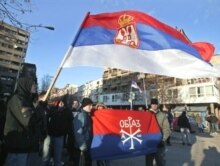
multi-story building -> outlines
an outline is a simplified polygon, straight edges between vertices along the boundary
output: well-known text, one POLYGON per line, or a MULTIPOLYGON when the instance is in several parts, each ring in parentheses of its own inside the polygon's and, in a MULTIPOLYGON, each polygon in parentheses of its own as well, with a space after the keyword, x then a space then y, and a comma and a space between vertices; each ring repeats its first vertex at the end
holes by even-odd
MULTIPOLYGON (((134 72, 123 71, 118 69, 108 69, 104 71, 103 78, 103 90, 102 97, 100 97, 101 101, 108 105, 112 107, 116 107, 127 108, 131 107, 136 108, 140 106, 148 106, 150 98, 154 97, 158 98, 161 104, 168 104, 172 105, 175 111, 182 111, 186 109, 189 111, 200 112, 207 111, 214 112, 220 117, 218 109, 220 104, 220 97, 219 92, 220 88, 219 79, 217 78, 208 78, 186 79, 185 80, 176 78, 156 75, 149 74, 145 74, 134 72), (136 81, 138 85, 143 91, 141 94, 138 90, 131 89, 131 82, 132 80, 136 81), (132 102, 128 100, 131 98, 131 92, 135 93, 134 94, 132 102)), ((214 64, 218 64, 220 61, 220 56, 214 56, 211 62, 214 64)))
POLYGON ((0 92, 0 96, 9 95, 14 91, 16 82, 19 76, 23 66, 25 59, 29 38, 29 33, 26 31, 22 29, 15 27, 3 22, 0 22, 0 87, 1 85, 0 92))
POLYGON ((23 63, 22 65, 23 67, 20 74, 20 77, 29 77, 36 78, 36 65, 34 64, 27 63, 23 63))
MULTIPOLYGON (((147 107, 150 103, 150 99, 154 97, 158 98, 161 104, 168 104, 172 106, 174 113, 175 111, 180 112, 186 110, 193 112, 208 112, 206 111, 214 112, 220 118, 220 113, 219 109, 220 103, 220 83, 219 78, 208 78, 184 79, 179 79, 171 77, 133 72, 126 71, 118 69, 111 69, 109 68, 104 71, 102 79, 96 80, 85 84, 80 86, 74 95, 80 100, 84 97, 90 97, 95 102, 102 102, 106 105, 110 107, 117 108, 125 108, 130 109, 131 107, 135 109, 139 107, 147 107), (142 92, 138 92, 140 91, 131 87, 131 81, 135 81, 142 90, 142 92)), ((211 61, 212 64, 220 64, 220 56, 215 55, 211 61)))
POLYGON ((102 97, 101 95, 103 90, 102 89, 103 82, 101 77, 100 79, 94 80, 80 86, 77 86, 73 84, 72 85, 68 84, 63 88, 62 89, 54 88, 51 91, 50 98, 51 102, 64 96, 67 95, 67 98, 69 106, 71 106, 72 100, 75 99, 79 100, 81 102, 84 97, 88 97, 91 98, 94 103, 101 101, 100 97, 102 97))
POLYGON ((96 102, 100 101, 100 97, 103 92, 103 82, 101 77, 100 79, 99 79, 92 81, 89 82, 85 84, 78 87, 78 90, 75 95, 78 100, 81 101, 84 97, 88 97, 92 99, 92 101, 96 103, 96 102))

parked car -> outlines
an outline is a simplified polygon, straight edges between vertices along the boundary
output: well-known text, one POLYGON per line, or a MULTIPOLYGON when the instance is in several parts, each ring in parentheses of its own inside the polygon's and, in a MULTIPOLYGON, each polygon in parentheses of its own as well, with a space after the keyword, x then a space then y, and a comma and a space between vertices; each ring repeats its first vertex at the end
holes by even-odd
MULTIPOLYGON (((191 133, 195 133, 198 127, 197 128, 197 124, 194 118, 190 116, 188 117, 191 128, 191 132, 190 130, 191 133)), ((174 117, 173 124, 173 130, 176 131, 180 131, 180 127, 178 125, 178 117, 176 117, 175 119, 174 117)))

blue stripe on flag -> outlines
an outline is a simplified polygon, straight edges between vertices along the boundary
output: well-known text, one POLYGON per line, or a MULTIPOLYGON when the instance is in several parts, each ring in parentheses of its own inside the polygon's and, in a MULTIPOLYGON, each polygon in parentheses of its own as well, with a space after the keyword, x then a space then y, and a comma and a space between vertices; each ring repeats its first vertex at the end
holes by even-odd
MULTIPOLYGON (((139 49, 152 51, 170 49, 178 49, 193 55, 197 58, 202 59, 196 49, 173 37, 166 33, 152 27, 145 24, 137 24, 136 26, 139 39, 140 43, 139 49)), ((83 29, 82 30, 80 35, 75 44, 75 47, 80 46, 103 45, 101 44, 114 44, 114 38, 116 34, 116 30, 111 30, 96 26, 95 27, 91 27, 83 29)))
POLYGON ((153 134, 143 134, 141 137, 142 142, 141 145, 138 141, 134 140, 134 149, 130 149, 131 145, 130 141, 127 141, 124 145, 122 142, 121 136, 119 135, 95 135, 93 139, 91 150, 91 153, 92 159, 96 160, 113 159, 118 159, 132 157, 143 155, 156 152, 158 143, 159 143, 161 139, 161 135, 160 133, 158 133, 153 134))

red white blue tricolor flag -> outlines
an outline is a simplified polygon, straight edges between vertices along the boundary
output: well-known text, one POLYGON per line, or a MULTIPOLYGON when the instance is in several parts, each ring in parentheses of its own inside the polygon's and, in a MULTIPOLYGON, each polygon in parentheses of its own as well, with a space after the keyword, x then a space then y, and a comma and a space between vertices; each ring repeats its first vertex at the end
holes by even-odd
POLYGON ((131 83, 131 87, 139 90, 140 93, 142 93, 142 91, 140 87, 139 87, 135 81, 132 81, 131 83))
POLYGON ((220 77, 220 72, 209 64, 208 62, 214 53, 214 46, 206 42, 201 42, 193 43, 182 33, 178 30, 167 25, 161 22, 149 15, 138 11, 119 11, 121 12, 106 13, 91 15, 88 14, 81 26, 80 30, 65 57, 64 64, 62 67, 87 66, 105 67, 116 68, 132 71, 162 75, 180 78, 209 77, 211 76, 220 77))
POLYGON ((152 113, 148 112, 121 110, 113 109, 115 110, 107 109, 95 111, 93 118, 93 133, 94 135, 91 148, 91 155, 94 160, 111 159, 116 159, 132 157, 151 153, 156 152, 158 143, 161 141, 162 137, 158 124, 155 117, 152 113))

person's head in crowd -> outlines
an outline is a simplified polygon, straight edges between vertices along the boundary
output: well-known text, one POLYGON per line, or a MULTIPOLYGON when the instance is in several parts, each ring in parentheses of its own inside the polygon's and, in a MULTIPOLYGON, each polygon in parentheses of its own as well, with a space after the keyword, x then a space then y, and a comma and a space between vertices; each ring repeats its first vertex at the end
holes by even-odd
POLYGON ((161 105, 160 106, 160 110, 164 112, 169 112, 169 106, 165 104, 161 105))
POLYGON ((150 110, 154 111, 155 112, 159 111, 158 110, 158 103, 159 105, 158 100, 157 98, 152 98, 151 101, 151 106, 150 110))
POLYGON ((103 103, 97 103, 95 107, 95 109, 99 110, 102 109, 106 109, 108 107, 103 103))
POLYGON ((144 111, 144 108, 140 106, 139 108, 138 106, 138 111, 144 111))
POLYGON ((184 116, 186 116, 186 111, 183 111, 181 115, 184 116))
POLYGON ((80 106, 80 102, 76 99, 73 99, 72 105, 72 109, 73 111, 77 111, 78 110, 80 106))
POLYGON ((19 78, 17 82, 16 93, 23 98, 27 98, 32 100, 33 102, 34 100, 36 95, 34 94, 37 94, 37 86, 35 81, 36 80, 31 77, 22 77, 20 78, 19 78))
POLYGON ((82 105, 81 106, 83 110, 87 112, 91 112, 91 111, 93 107, 93 103, 91 99, 89 98, 84 98, 82 101, 82 105))
POLYGON ((67 107, 67 100, 66 96, 62 96, 59 101, 59 107, 67 107))

